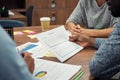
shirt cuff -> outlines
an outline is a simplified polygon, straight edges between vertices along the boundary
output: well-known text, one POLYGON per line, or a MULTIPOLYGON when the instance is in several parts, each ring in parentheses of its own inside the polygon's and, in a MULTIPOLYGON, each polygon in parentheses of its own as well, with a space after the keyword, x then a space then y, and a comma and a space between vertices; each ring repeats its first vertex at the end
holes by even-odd
POLYGON ((94 47, 97 48, 98 48, 108 39, 104 38, 95 38, 95 42, 94 47))

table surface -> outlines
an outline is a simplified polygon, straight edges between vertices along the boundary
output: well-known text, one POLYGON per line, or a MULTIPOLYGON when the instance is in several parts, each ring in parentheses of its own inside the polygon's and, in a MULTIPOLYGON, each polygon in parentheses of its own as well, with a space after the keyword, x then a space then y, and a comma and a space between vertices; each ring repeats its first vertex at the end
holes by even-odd
MULTIPOLYGON (((85 48, 81 51, 77 53, 77 54, 70 58, 66 61, 64 63, 72 64, 77 65, 82 65, 82 70, 86 71, 85 72, 85 74, 79 79, 82 80, 91 80, 89 78, 90 74, 89 69, 89 62, 93 56, 96 50, 93 48, 92 48, 88 47, 90 48, 85 48)), ((27 35, 26 33, 22 35, 16 35, 15 34, 14 39, 17 45, 19 45, 23 44, 27 42, 38 42, 38 40, 36 38, 32 39, 31 40, 28 36, 27 38, 28 33, 27 35)), ((33 26, 31 27, 26 27, 14 28, 14 31, 18 31, 29 30, 35 31, 37 33, 43 32, 41 30, 41 26, 33 26)), ((60 62, 57 58, 53 57, 45 57, 44 59, 50 60, 58 62, 60 62)), ((53 25, 49 27, 52 28, 50 29, 60 26, 58 25, 53 25)))

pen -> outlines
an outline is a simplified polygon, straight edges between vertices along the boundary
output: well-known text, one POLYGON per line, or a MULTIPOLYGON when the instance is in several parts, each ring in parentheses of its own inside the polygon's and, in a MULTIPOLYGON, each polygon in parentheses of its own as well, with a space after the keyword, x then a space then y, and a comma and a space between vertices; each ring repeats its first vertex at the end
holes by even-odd
POLYGON ((24 57, 24 53, 20 53, 20 51, 17 47, 17 52, 23 57, 24 57))
MULTIPOLYGON (((21 52, 19 49, 20 48, 17 48, 17 52, 23 57, 24 57, 24 53, 28 51, 21 52)), ((32 55, 32 53, 28 53, 31 55, 32 55)))
POLYGON ((85 71, 81 71, 73 80, 78 80, 84 75, 85 71))

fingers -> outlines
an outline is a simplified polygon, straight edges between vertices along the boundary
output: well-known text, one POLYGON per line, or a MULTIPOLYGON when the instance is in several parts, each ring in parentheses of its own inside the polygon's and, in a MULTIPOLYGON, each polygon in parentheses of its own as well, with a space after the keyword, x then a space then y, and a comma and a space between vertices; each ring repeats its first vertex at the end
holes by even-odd
POLYGON ((30 72, 33 73, 34 69, 34 59, 31 57, 30 53, 26 52, 24 54, 24 59, 27 65, 30 72))
POLYGON ((87 47, 88 45, 88 43, 87 42, 83 42, 77 41, 76 43, 83 47, 87 47))
POLYGON ((22 53, 24 54, 24 57, 30 56, 30 53, 26 52, 22 53))
POLYGON ((78 25, 76 26, 72 26, 70 29, 70 31, 73 35, 81 33, 80 32, 80 26, 78 25))
POLYGON ((69 35, 69 40, 72 41, 76 41, 78 37, 75 35, 71 35, 70 37, 69 35))
POLYGON ((80 35, 79 33, 79 36, 73 35, 69 36, 69 40, 72 41, 73 41, 80 45, 80 46, 87 47, 89 43, 89 37, 85 35, 80 35))
POLYGON ((80 26, 78 25, 74 27, 73 28, 73 32, 80 33, 80 26))
POLYGON ((26 62, 30 61, 34 61, 34 60, 31 55, 30 53, 26 52, 22 54, 24 54, 24 57, 23 57, 26 62))
POLYGON ((80 29, 81 27, 82 26, 78 25, 77 24, 76 29, 80 29))
POLYGON ((24 56, 26 56, 30 54, 28 52, 24 52, 22 53, 21 54, 21 55, 24 59, 24 56))
POLYGON ((72 34, 73 35, 69 36, 69 40, 72 41, 73 41, 80 45, 84 47, 87 47, 89 43, 89 37, 85 35, 82 33, 84 29, 79 26, 81 25, 77 25, 77 26, 70 27, 72 28, 70 30, 72 34))

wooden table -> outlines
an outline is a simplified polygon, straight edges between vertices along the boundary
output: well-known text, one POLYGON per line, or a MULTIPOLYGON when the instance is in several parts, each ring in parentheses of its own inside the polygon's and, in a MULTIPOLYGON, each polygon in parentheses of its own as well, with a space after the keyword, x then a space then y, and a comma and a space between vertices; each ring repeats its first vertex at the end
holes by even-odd
MULTIPOLYGON (((79 53, 75 55, 63 63, 65 63, 77 65, 82 65, 82 70, 86 71, 85 72, 85 73, 81 78, 80 80, 89 80, 89 75, 90 75, 88 66, 89 64, 89 62, 94 54, 94 53, 96 50, 92 48, 86 48, 82 50, 83 51, 77 52, 79 53)), ((27 34, 23 34, 25 35, 18 35, 14 36, 14 39, 18 46, 19 45, 20 45, 29 41, 30 42, 36 42, 39 40, 35 39, 29 39, 31 38, 27 37, 27 34)), ((40 33, 41 31, 41 27, 39 26, 35 26, 31 27, 27 27, 19 28, 14 28, 15 31, 30 30, 37 32, 35 33, 40 33)), ((50 58, 45 57, 44 59, 46 59, 59 62, 59 60, 58 59, 54 57, 50 57, 50 58)), ((54 28, 58 26, 59 25, 54 25, 49 27, 54 28)))
POLYGON ((15 14, 13 15, 9 15, 9 17, 1 17, 0 20, 8 20, 6 19, 19 20, 25 22, 26 26, 27 24, 27 17, 23 15, 16 10, 10 10, 15 14))

